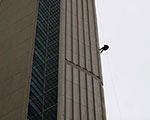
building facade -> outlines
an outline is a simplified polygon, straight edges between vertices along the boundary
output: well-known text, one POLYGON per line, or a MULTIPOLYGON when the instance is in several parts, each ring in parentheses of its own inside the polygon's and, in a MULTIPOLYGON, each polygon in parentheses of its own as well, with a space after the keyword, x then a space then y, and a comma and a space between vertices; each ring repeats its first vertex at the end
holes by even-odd
POLYGON ((95 5, 95 0, 1 0, 0 3, 0 120, 106 120, 102 75, 99 51, 99 45, 98 38, 95 5))

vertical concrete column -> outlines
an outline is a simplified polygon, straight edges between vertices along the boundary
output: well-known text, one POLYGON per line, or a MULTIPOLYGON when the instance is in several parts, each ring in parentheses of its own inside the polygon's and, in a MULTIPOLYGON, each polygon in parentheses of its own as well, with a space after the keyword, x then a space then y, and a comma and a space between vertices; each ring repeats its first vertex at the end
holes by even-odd
POLYGON ((61 99, 58 103, 61 107, 58 114, 58 120, 106 120, 105 116, 104 105, 104 100, 102 88, 102 79, 100 62, 99 47, 96 18, 95 7, 94 0, 62 0, 61 17, 60 22, 61 20, 60 37, 60 58, 59 65, 61 66, 59 69, 59 91, 61 99))

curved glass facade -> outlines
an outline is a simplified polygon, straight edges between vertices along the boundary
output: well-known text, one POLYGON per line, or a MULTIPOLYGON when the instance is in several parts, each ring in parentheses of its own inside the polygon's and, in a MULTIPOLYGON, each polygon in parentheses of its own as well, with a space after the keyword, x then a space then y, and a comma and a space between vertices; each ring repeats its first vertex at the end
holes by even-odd
POLYGON ((30 93, 28 109, 28 120, 57 120, 57 107, 58 77, 58 63, 59 43, 59 31, 60 11, 60 0, 39 0, 39 5, 37 22, 36 31, 34 51, 33 59, 32 72, 30 87, 30 93))

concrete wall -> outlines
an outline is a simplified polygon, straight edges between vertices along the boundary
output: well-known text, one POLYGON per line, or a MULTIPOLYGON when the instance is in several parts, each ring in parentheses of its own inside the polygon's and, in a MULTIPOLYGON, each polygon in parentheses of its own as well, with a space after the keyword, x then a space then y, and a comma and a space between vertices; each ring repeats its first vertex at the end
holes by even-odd
POLYGON ((60 45, 59 68, 59 85, 58 108, 58 120, 106 120, 104 102, 103 87, 100 62, 99 47, 97 28, 96 18, 95 5, 95 0, 61 0, 61 17, 60 22, 61 20, 60 27, 60 45))
POLYGON ((38 8, 37 0, 2 0, 0 4, 0 120, 26 120, 27 116, 28 97, 29 91, 29 85, 31 70, 32 57, 34 41, 37 12, 37 6, 38 8))

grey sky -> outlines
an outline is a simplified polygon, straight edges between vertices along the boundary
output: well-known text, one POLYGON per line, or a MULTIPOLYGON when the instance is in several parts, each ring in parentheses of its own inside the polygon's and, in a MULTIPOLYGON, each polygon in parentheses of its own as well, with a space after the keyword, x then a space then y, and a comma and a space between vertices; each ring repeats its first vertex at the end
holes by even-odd
POLYGON ((103 73, 105 92, 107 115, 108 120, 150 120, 150 52, 150 0, 96 0, 98 23, 100 39, 100 45, 102 46, 104 43, 109 44, 110 48, 107 52, 103 52, 102 56, 103 73))

